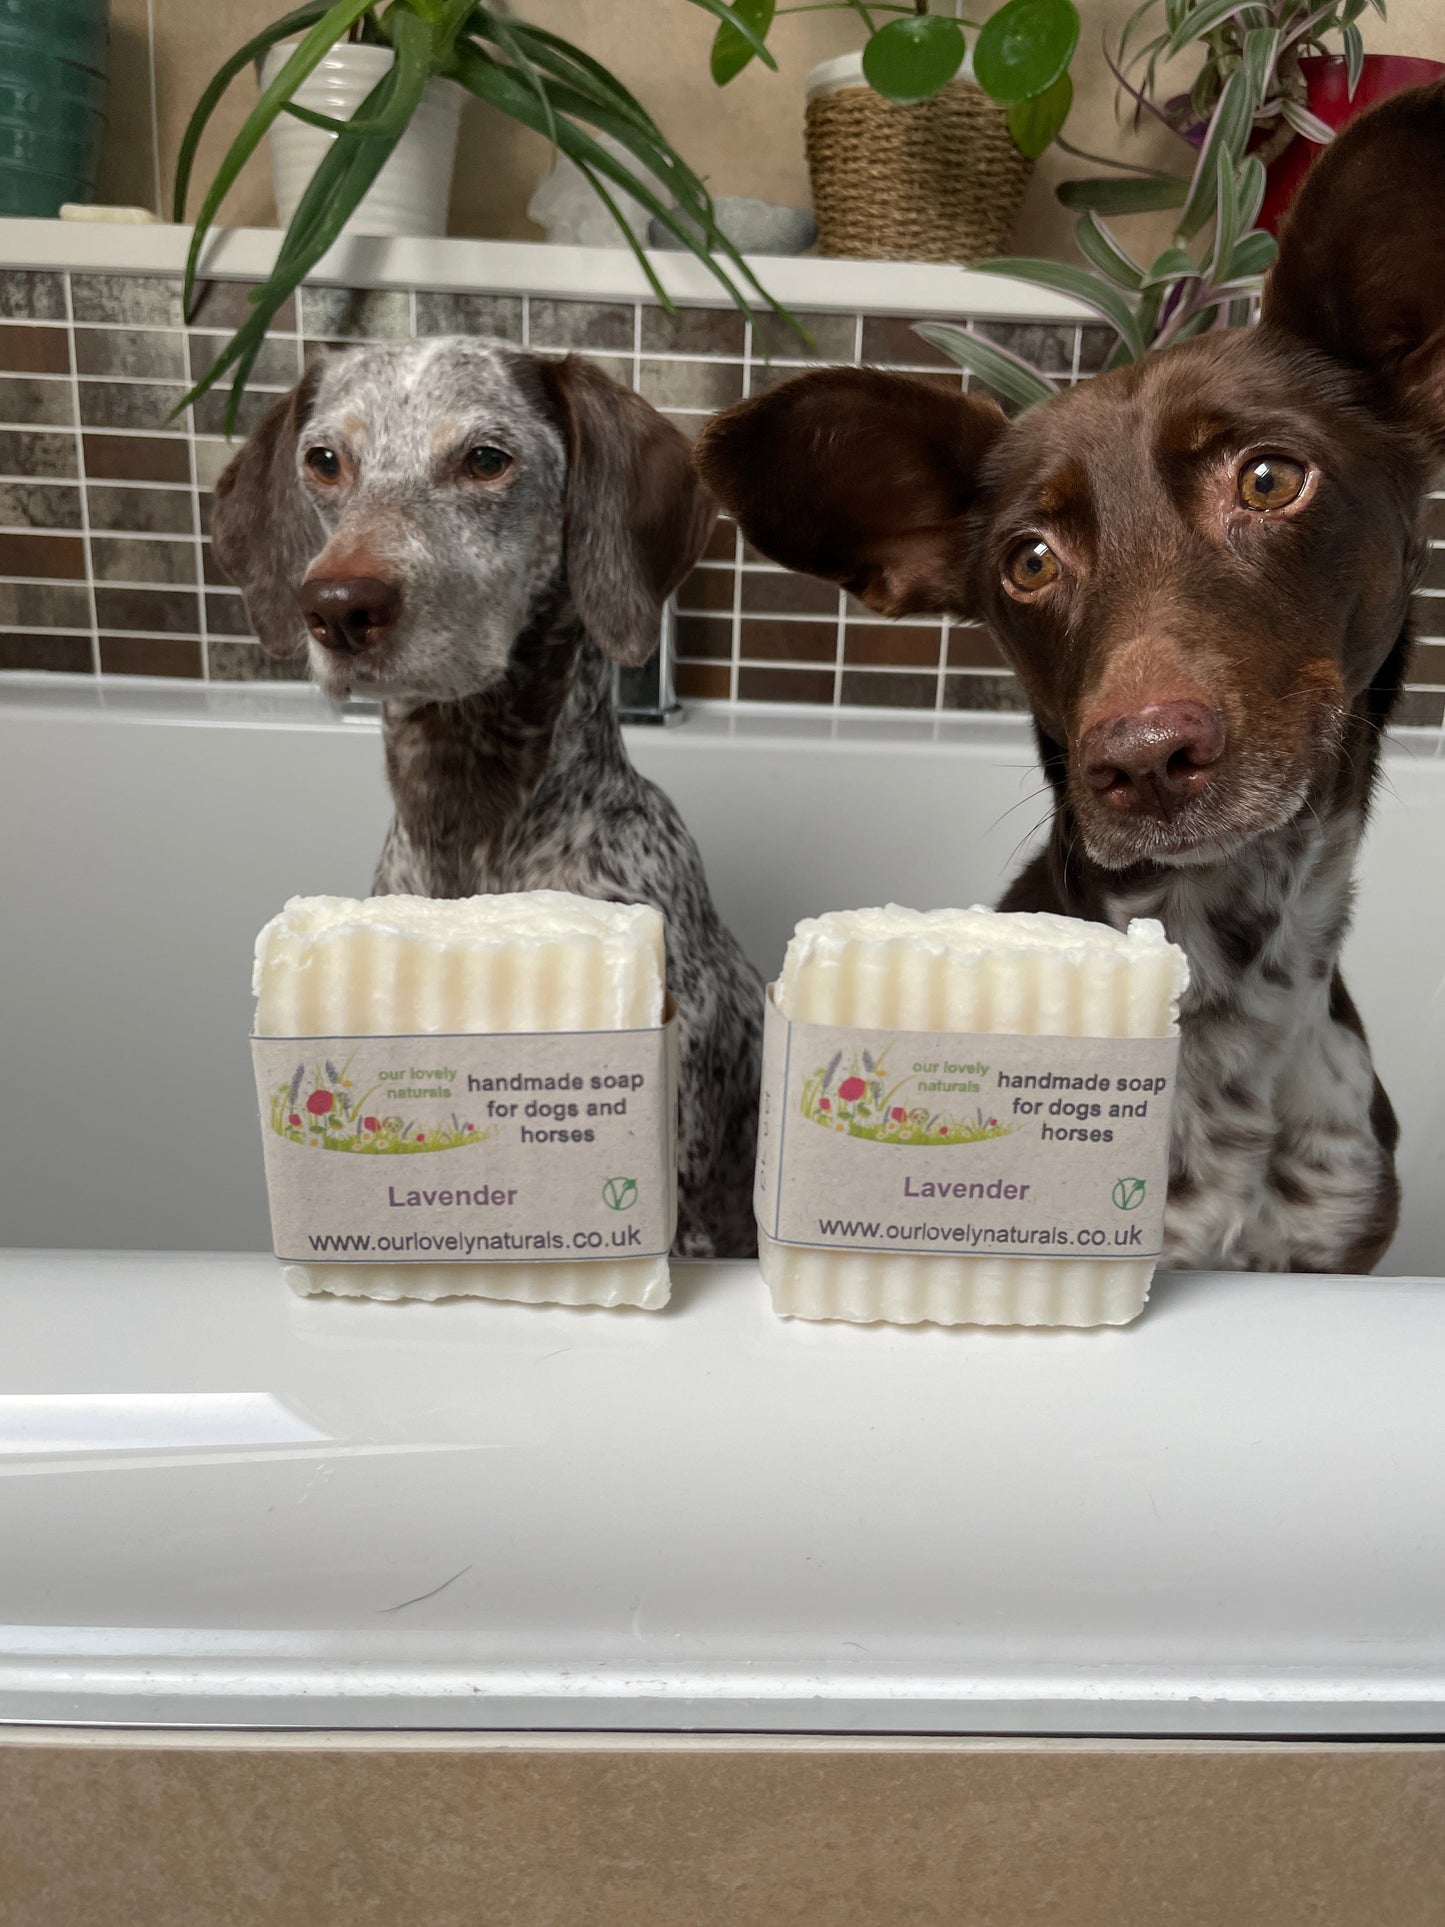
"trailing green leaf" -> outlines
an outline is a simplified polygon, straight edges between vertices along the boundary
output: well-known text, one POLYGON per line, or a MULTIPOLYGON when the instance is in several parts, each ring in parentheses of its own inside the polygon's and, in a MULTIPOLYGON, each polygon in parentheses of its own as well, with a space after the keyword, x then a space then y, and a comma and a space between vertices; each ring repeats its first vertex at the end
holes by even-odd
POLYGON ((1067 69, 1078 41, 1080 25, 1078 12, 1071 0, 1009 0, 983 24, 974 48, 973 75, 984 92, 1003 105, 1012 105, 1045 93, 1067 69))
MULTIPOLYGON (((733 21, 725 21, 719 25, 713 44, 710 59, 710 71, 716 86, 726 86, 755 58, 755 49, 738 30, 733 21)), ((759 39, 765 40, 775 14, 776 0, 733 0, 733 14, 749 20, 759 39)))
POLYGON ((176 178, 173 194, 172 217, 177 224, 184 222, 191 175, 200 141, 216 107, 235 79, 274 45, 319 20, 327 12, 328 0, 313 0, 311 4, 296 9, 255 36, 226 61, 204 91, 185 129, 178 154, 176 178))
POLYGON ((297 86, 310 74, 337 40, 366 10, 371 0, 338 0, 308 31, 253 108, 220 165, 195 221, 184 274, 183 301, 188 310, 192 299, 197 264, 205 238, 224 199, 245 164, 297 86))
POLYGON ((1171 59, 1181 53, 1193 41, 1203 41, 1209 33, 1230 19, 1250 10, 1251 0, 1199 0, 1178 21, 1171 31, 1164 49, 1164 58, 1171 59))
POLYGON ((1008 128, 1015 145, 1028 159, 1036 159, 1043 154, 1058 135, 1066 121, 1073 103, 1073 82, 1066 70, 1053 85, 1040 95, 1014 104, 1008 110, 1008 128))
POLYGON ((1263 230, 1253 230, 1242 237, 1230 255, 1224 279, 1231 284, 1261 276, 1272 266, 1278 254, 1278 244, 1273 236, 1263 230))
POLYGON ((948 354, 956 361, 1023 408, 1030 408, 1051 399, 1059 393, 1058 387, 1016 355, 982 337, 949 324, 937 323, 918 323, 914 330, 921 338, 948 354))
POLYGON ((1196 233, 1214 211, 1218 201, 1218 171, 1222 166, 1233 170, 1239 163, 1252 125, 1253 105, 1246 74, 1237 70, 1225 84, 1202 147, 1179 224, 1179 233, 1187 239, 1196 233))
POLYGON ((1137 354, 1144 352, 1135 310, 1118 289, 1077 267, 1044 259, 1024 257, 976 263, 975 271, 1000 275, 1025 281, 1066 295, 1086 306, 1109 322, 1137 354))
POLYGON ((1196 265, 1188 253, 1180 246, 1171 246, 1163 251, 1144 273, 1142 284, 1144 288, 1166 287, 1182 279, 1194 276, 1198 271, 1196 265))
POLYGON ((1056 197, 1063 206, 1072 210, 1121 215, 1158 210, 1181 206, 1186 198, 1188 183, 1182 179, 1167 179, 1159 177, 1121 178, 1100 177, 1064 182, 1056 190, 1056 197))
POLYGON ((1144 285, 1144 271, 1092 212, 1086 212, 1075 225, 1074 232, 1076 243, 1087 259, 1112 283, 1135 293, 1144 285))
POLYGON ((962 64, 966 50, 963 33, 955 21, 938 15, 923 14, 894 19, 869 37, 862 54, 863 76, 877 93, 900 104, 912 104, 933 96, 953 78, 962 64))
POLYGON ((777 71, 777 62, 767 47, 763 36, 752 23, 746 12, 725 0, 689 0, 691 4, 710 14, 721 23, 729 25, 770 70, 777 71))

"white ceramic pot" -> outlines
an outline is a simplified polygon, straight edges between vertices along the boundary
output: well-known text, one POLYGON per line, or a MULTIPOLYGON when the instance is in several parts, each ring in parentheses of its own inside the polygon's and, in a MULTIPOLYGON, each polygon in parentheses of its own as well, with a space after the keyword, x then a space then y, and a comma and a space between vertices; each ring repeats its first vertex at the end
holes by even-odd
MULTIPOLYGON (((431 79, 409 126, 371 188, 345 226, 346 232, 377 236, 435 236, 445 233, 463 89, 452 80, 431 79)), ((345 42, 330 51, 293 96, 299 104, 336 119, 350 119, 394 61, 391 49, 345 42)), ((279 221, 287 227, 303 192, 335 137, 283 112, 269 131, 279 221)), ((260 67, 263 87, 272 81, 298 43, 290 40, 270 49, 260 67)))

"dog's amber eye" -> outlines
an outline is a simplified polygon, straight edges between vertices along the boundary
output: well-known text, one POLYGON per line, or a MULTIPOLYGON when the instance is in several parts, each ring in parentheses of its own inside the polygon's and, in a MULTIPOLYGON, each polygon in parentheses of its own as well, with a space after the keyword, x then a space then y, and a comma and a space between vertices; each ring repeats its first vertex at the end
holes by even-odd
POLYGON ((1049 545, 1040 539, 1030 539, 1017 545, 1009 555, 1006 565, 1006 572, 1009 580, 1015 588, 1028 592, 1046 587, 1058 578, 1061 566, 1049 545))
POLYGON ((1250 462, 1241 471, 1238 484, 1239 499, 1245 508, 1262 512, 1286 507, 1300 496, 1307 478, 1307 471, 1302 464, 1285 457, 1265 456, 1250 462))
POLYGON ((322 482, 333 483, 339 479, 341 472, 341 462, 334 450, 325 446, 315 446, 306 451, 305 464, 312 475, 322 482))
POLYGON ((512 457, 501 449, 491 445, 477 445, 468 450, 462 465, 467 475, 476 480, 494 480, 506 471, 512 464, 512 457))

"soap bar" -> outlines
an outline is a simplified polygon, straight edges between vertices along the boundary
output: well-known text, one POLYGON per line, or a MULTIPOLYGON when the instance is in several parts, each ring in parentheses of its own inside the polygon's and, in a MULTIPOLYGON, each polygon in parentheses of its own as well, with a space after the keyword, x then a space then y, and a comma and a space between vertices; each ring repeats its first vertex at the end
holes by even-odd
MULTIPOLYGON (((1126 934, 1104 925, 1040 913, 1000 913, 982 909, 921 912, 892 906, 828 914, 798 924, 774 996, 781 1015, 798 1022, 905 1030, 1095 1037, 1166 1037, 1176 1034, 1178 999, 1187 982, 1187 961, 1153 920, 1135 920, 1126 934)), ((777 1311, 786 1316, 866 1322, 1079 1326, 1128 1322, 1143 1309, 1155 1266, 1154 1258, 1110 1259, 841 1252, 780 1245, 760 1231, 760 1263, 777 1311)))
MULTIPOLYGON (((591 1031, 651 1028, 661 1024, 665 996, 663 919, 654 907, 597 901, 560 892, 542 891, 451 900, 393 896, 359 900, 329 897, 294 898, 257 938, 253 984, 257 1036, 304 1036, 591 1031)), ((537 1303, 660 1308, 671 1290, 667 1260, 663 1257, 586 1262, 287 1265, 286 1278, 297 1291, 387 1299, 471 1296, 537 1303)))

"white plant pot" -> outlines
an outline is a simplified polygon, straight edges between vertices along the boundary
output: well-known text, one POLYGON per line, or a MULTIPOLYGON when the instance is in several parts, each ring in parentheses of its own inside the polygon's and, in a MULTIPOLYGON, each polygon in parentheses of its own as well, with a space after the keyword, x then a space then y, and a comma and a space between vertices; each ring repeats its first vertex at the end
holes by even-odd
MULTIPOLYGON (((445 234, 463 89, 452 80, 431 79, 409 126, 373 184, 345 226, 345 232, 376 236, 433 236, 445 234)), ((298 104, 336 119, 350 119, 394 61, 391 49, 345 42, 329 52, 293 96, 298 104)), ((283 112, 268 131, 280 225, 288 226, 303 192, 335 137, 283 112)), ((299 42, 287 41, 270 48, 260 67, 262 87, 269 85, 299 42)))

